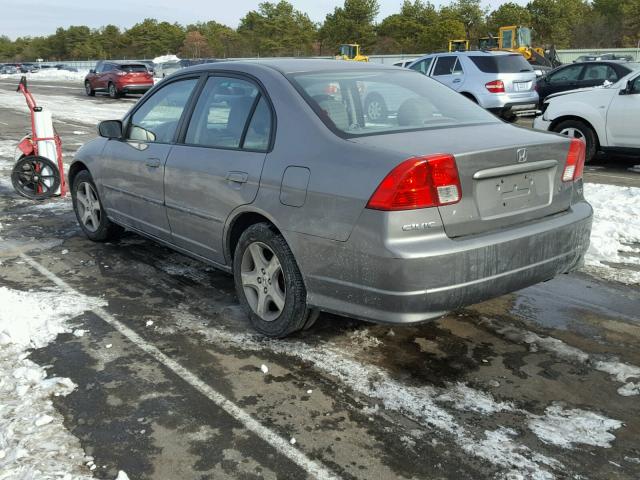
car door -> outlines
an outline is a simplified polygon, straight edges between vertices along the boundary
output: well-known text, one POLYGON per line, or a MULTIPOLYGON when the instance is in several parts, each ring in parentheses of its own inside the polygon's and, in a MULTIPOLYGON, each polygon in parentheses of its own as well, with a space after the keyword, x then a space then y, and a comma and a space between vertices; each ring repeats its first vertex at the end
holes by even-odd
POLYGON ((460 89, 464 81, 464 74, 461 63, 457 56, 441 56, 436 59, 435 64, 432 70, 431 76, 440 82, 457 91, 460 89))
POLYGON ((253 202, 257 193, 264 160, 272 138, 273 110, 267 97, 253 81, 242 77, 210 76, 200 95, 184 135, 183 144, 174 146, 167 161, 165 173, 165 201, 174 244, 200 256, 221 264, 225 263, 223 251, 223 235, 225 222, 231 212, 239 206, 253 202))
POLYGON ((109 214, 118 222, 134 228, 163 240, 170 241, 170 231, 164 203, 164 173, 166 160, 172 148, 183 115, 200 77, 196 76, 176 80, 168 83, 148 97, 125 121, 124 139, 113 139, 108 141, 103 152, 102 171, 100 177, 104 193, 103 197, 109 214))
POLYGON ((585 65, 578 82, 578 88, 585 88, 599 86, 603 85, 607 81, 614 83, 618 80, 618 76, 616 72, 612 67, 605 63, 592 63, 585 65))
POLYGON ((108 77, 114 65, 106 62, 101 65, 100 69, 96 71, 96 84, 95 89, 104 90, 107 88, 108 81, 108 77))
POLYGON ((583 63, 578 65, 572 65, 562 68, 550 73, 545 80, 540 97, 544 98, 551 94, 578 88, 578 81, 584 68, 583 63))
POLYGON ((640 124, 638 120, 640 117, 640 75, 637 75, 631 82, 629 88, 614 96, 607 112, 607 136, 609 146, 636 149, 640 149, 640 124))

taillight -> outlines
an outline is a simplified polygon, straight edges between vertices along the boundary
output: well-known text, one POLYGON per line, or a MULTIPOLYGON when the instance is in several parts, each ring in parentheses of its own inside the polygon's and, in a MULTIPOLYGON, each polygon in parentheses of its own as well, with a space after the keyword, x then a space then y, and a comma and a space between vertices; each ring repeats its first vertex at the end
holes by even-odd
POLYGON ((489 92, 494 93, 504 93, 505 91, 504 84, 502 80, 497 80, 486 83, 485 86, 489 92))
POLYGON ((368 202, 367 208, 386 211, 395 210, 408 210, 447 205, 459 202, 462 194, 455 158, 449 154, 436 154, 426 156, 411 158, 396 166, 382 181, 368 202))
POLYGON ((565 182, 575 181, 582 178, 584 167, 586 151, 586 144, 582 139, 572 138, 567 156, 566 162, 562 177, 562 181, 565 182))

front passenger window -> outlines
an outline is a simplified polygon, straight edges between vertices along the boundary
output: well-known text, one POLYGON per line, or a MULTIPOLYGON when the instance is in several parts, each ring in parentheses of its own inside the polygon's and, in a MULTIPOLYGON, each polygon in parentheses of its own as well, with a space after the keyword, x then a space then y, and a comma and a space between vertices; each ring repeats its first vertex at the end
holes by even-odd
POLYGON ((197 83, 198 79, 187 79, 170 83, 156 92, 135 112, 131 118, 127 139, 136 141, 162 143, 172 143, 174 136, 180 119, 192 92, 197 83))

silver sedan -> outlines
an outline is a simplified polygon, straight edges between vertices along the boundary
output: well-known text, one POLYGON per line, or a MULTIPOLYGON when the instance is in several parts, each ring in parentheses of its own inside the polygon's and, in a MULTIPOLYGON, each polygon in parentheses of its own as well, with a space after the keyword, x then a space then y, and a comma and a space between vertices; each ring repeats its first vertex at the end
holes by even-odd
POLYGON ((69 170, 74 206, 81 229, 93 241, 113 240, 126 228, 233 274, 238 296, 258 332, 279 338, 311 325, 321 310, 379 322, 408 323, 434 319, 452 309, 498 296, 554 277, 579 265, 589 243, 592 209, 583 197, 582 176, 584 145, 580 140, 519 128, 503 122, 445 86, 414 71, 369 64, 318 60, 278 60, 208 64, 184 69, 157 84, 123 119, 100 123, 100 137, 82 146, 69 170), (368 115, 364 100, 370 91, 386 96, 386 104, 398 106, 373 119, 368 115))

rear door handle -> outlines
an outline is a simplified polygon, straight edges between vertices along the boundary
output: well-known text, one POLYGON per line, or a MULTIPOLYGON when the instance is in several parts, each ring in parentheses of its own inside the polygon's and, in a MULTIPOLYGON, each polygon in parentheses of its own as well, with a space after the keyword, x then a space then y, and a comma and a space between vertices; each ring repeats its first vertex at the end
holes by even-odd
POLYGON ((460 83, 461 81, 461 79, 455 79, 454 78, 453 83, 460 83))
POLYGON ((153 158, 147 158, 146 163, 147 166, 151 168, 157 168, 160 166, 161 162, 159 158, 151 157, 153 158))
POLYGON ((236 183, 241 183, 239 184, 246 183, 248 180, 248 173, 244 172, 228 172, 226 178, 228 181, 236 183))

